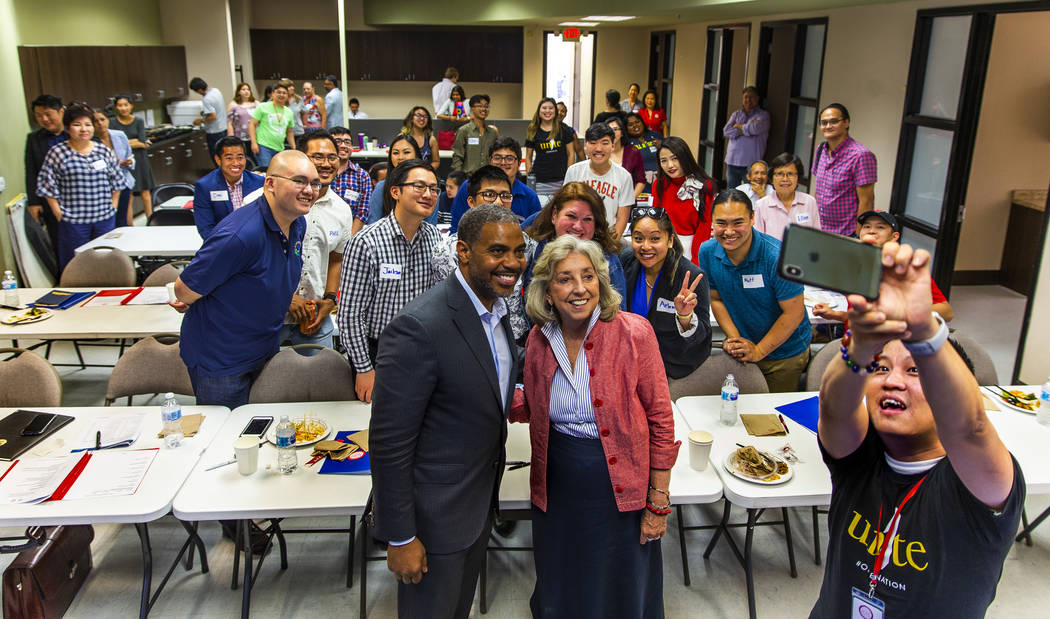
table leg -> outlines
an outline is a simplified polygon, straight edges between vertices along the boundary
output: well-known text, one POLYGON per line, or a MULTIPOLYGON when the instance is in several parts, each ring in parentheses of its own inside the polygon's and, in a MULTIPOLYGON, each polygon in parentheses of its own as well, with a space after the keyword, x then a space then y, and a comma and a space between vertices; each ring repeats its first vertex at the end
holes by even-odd
POLYGON ((795 557, 793 547, 793 541, 790 526, 787 507, 782 507, 782 515, 784 524, 790 568, 790 573, 792 578, 797 578, 797 573, 795 557))
POLYGON ((199 552, 201 564, 201 573, 208 573, 209 569, 205 547, 203 542, 198 533, 199 522, 195 521, 191 523, 178 520, 187 532, 193 544, 190 546, 186 562, 186 570, 192 569, 194 547, 199 552))
POLYGON ((752 559, 752 549, 755 526, 762 510, 748 509, 748 517, 744 550, 744 565, 746 580, 747 593, 750 619, 756 619, 757 615, 754 588, 753 564, 752 559))
POLYGON ((346 588, 350 589, 352 586, 354 567, 354 557, 356 530, 356 516, 352 515, 350 519, 347 562, 347 573, 346 588))
POLYGON ((152 553, 147 523, 135 523, 135 527, 140 539, 142 555, 143 575, 142 589, 140 601, 140 611, 139 615, 140 619, 144 619, 148 616, 150 595, 152 582, 152 553))
POLYGON ((817 566, 821 565, 820 548, 819 521, 819 512, 817 506, 812 506, 813 529, 814 549, 814 561, 817 566))
POLYGON ((360 619, 365 619, 366 615, 367 573, 367 551, 369 544, 368 526, 363 518, 362 535, 362 540, 360 544, 360 558, 361 562, 360 569, 360 614, 359 612, 360 619))
POLYGON ((243 521, 237 520, 234 533, 234 540, 235 547, 233 569, 232 568, 231 590, 237 590, 239 581, 240 554, 241 544, 241 528, 243 525, 243 521))
POLYGON ((244 571, 241 615, 242 619, 248 619, 250 611, 250 601, 252 585, 252 546, 250 536, 251 528, 246 520, 240 520, 238 523, 238 530, 244 556, 244 571))
POLYGON ((703 559, 708 559, 710 555, 724 531, 728 537, 727 525, 729 520, 731 509, 731 504, 729 500, 724 499, 724 506, 723 517, 706 549, 703 555, 703 559))
MULTIPOLYGON (((1026 539, 1028 545, 1031 545, 1031 540, 1030 536, 1031 532, 1043 522, 1050 514, 1050 508, 1048 508, 1029 524, 1025 523, 1024 527, 1020 533, 1016 536, 1015 541, 1021 541, 1022 539, 1026 539)), ((1026 515, 1023 510, 1022 515, 1026 521, 1026 515)))
POLYGON ((682 560, 684 582, 685 586, 690 586, 691 582, 688 564, 687 547, 685 540, 685 535, 682 509, 680 505, 676 505, 676 517, 679 537, 680 549, 682 560))
POLYGON ((479 609, 481 614, 485 614, 487 611, 487 561, 488 549, 486 548, 483 554, 480 576, 480 592, 479 609))

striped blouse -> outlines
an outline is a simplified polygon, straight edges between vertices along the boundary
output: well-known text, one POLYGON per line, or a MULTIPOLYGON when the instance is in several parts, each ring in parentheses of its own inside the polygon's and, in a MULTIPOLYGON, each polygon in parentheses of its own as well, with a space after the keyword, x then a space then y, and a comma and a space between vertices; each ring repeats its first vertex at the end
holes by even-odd
MULTIPOLYGON (((599 435, 592 403, 590 387, 590 373, 586 354, 577 354, 575 369, 570 362, 560 325, 556 320, 542 325, 542 331, 549 341, 554 355, 558 363, 558 369, 552 378, 550 391, 549 416, 553 429, 561 433, 578 438, 599 439, 599 435)), ((599 319, 601 308, 597 307, 593 312, 584 339, 588 336, 599 319)))

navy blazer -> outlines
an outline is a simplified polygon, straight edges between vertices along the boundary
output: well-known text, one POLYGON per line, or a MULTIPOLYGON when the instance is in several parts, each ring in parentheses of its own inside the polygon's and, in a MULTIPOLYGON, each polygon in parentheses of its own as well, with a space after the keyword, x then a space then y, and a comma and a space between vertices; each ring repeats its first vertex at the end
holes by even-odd
MULTIPOLYGON (((202 239, 207 239, 216 225, 224 218, 233 212, 233 206, 229 199, 215 201, 211 200, 211 191, 219 191, 228 192, 228 185, 220 170, 217 168, 203 177, 194 184, 193 213, 195 224, 202 239)), ((264 178, 246 170, 242 174, 242 198, 246 198, 250 193, 262 187, 264 178)), ((243 200, 242 204, 248 205, 252 200, 243 200)))
MULTIPOLYGON (((478 313, 456 275, 452 275, 409 302, 390 322, 379 338, 369 440, 375 514, 375 538, 388 541, 418 537, 430 553, 445 554, 464 550, 480 537, 496 502, 505 459, 506 418, 513 395, 513 380, 502 402, 493 354, 478 313)), ((505 316, 502 322, 512 356, 512 376, 517 376, 519 367, 510 323, 505 316)))

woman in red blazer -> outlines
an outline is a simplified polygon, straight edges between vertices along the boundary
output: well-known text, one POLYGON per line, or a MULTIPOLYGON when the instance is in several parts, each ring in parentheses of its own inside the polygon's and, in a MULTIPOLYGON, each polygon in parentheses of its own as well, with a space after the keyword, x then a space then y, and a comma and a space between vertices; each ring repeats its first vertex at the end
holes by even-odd
POLYGON ((596 243, 565 235, 547 245, 535 266, 526 297, 526 311, 535 325, 527 340, 524 391, 518 392, 510 420, 530 423, 532 462, 530 475, 537 584, 530 603, 534 617, 663 617, 661 543, 670 509, 669 480, 680 444, 674 440, 674 425, 667 382, 653 328, 643 317, 619 311, 619 296, 610 285, 608 267, 601 248, 596 243))

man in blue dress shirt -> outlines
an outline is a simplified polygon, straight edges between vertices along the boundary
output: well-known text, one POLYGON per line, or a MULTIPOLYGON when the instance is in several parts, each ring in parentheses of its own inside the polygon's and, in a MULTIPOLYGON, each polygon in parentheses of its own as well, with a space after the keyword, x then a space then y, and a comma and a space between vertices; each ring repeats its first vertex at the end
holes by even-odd
MULTIPOLYGON (((500 136, 491 146, 489 152, 489 164, 498 167, 504 171, 510 181, 513 200, 510 208, 519 217, 519 223, 541 210, 537 194, 524 183, 518 180, 518 173, 521 154, 520 144, 514 138, 507 136, 500 136)), ((470 193, 468 184, 466 180, 453 201, 451 209, 452 219, 450 232, 457 232, 459 220, 469 209, 467 198, 470 193)))
POLYGON ((238 137, 227 136, 217 141, 215 158, 218 168, 207 174, 194 184, 193 213, 195 224, 202 238, 207 239, 220 221, 237 209, 254 201, 261 196, 263 177, 250 172, 244 173, 247 165, 246 151, 243 143, 238 137))
POLYGON ((279 350, 278 334, 300 278, 302 266, 302 243, 306 227, 304 218, 317 198, 321 184, 314 165, 306 155, 297 151, 281 151, 270 162, 261 197, 222 220, 175 283, 175 310, 187 313, 181 328, 181 355, 187 366, 198 403, 226 406, 232 409, 247 403, 252 384, 266 363, 279 350))

